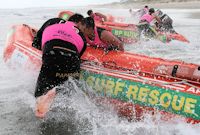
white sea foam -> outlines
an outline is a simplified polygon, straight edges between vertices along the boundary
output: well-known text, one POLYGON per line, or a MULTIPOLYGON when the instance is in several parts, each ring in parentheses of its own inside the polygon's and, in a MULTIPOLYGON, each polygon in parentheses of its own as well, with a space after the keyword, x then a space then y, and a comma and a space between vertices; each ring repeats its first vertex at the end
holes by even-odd
MULTIPOLYGON (((55 124, 59 124, 54 121, 48 120, 41 121, 36 119, 34 116, 34 106, 35 100, 33 94, 37 77, 37 73, 25 73, 22 69, 12 70, 7 67, 1 59, 0 64, 0 111, 0 135, 16 134, 25 135, 48 134, 48 131, 62 133, 74 134, 113 135, 111 134, 120 135, 166 135, 198 135, 200 131, 200 126, 187 124, 177 120, 176 124, 169 122, 159 121, 159 116, 157 116, 158 121, 156 123, 152 120, 151 116, 147 115, 145 121, 141 122, 129 122, 125 119, 119 118, 111 109, 107 108, 107 109, 96 106, 91 100, 84 96, 84 93, 75 85, 77 93, 75 94, 65 102, 60 103, 63 107, 65 104, 68 109, 66 113, 61 112, 57 115, 53 111, 48 115, 52 114, 51 118, 56 115, 57 120, 63 116, 65 116, 66 120, 62 125, 56 127, 55 124), (55 127, 53 131, 50 128, 55 127)), ((200 57, 199 53, 200 47, 200 18, 188 18, 190 14, 200 12, 199 10, 172 10, 168 9, 163 12, 169 13, 174 20, 175 29, 180 33, 187 37, 190 41, 189 44, 173 41, 168 44, 164 44, 158 41, 141 42, 136 44, 126 46, 126 49, 132 52, 143 54, 150 56, 159 57, 169 59, 173 59, 200 64, 200 57)), ((0 15, 1 19, 0 28, 0 56, 2 60, 3 49, 5 44, 6 34, 10 27, 15 24, 20 24, 24 23, 34 27, 39 28, 43 22, 49 18, 57 16, 61 9, 25 9, 19 10, 1 10, 0 15)), ((125 17, 131 17, 128 13, 128 9, 102 9, 95 9, 104 13, 108 13, 125 17)), ((87 9, 73 9, 73 11, 86 14, 87 9)), ((131 20, 126 19, 131 23, 131 20)))

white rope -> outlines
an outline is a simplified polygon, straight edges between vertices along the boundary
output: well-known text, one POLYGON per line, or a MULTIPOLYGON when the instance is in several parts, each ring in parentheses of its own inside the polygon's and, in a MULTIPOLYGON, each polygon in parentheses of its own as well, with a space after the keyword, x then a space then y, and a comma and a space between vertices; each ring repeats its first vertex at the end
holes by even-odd
MULTIPOLYGON (((189 86, 193 87, 197 89, 200 89, 200 87, 194 85, 190 83, 186 80, 180 79, 182 78, 178 78, 170 77, 172 78, 181 80, 182 81, 172 82, 161 82, 150 80, 140 76, 139 73, 139 71, 135 70, 131 70, 133 71, 120 71, 120 73, 130 74, 128 75, 132 74, 136 76, 140 79, 143 80, 144 83, 147 83, 145 82, 152 84, 166 85, 177 84, 185 84, 189 86)), ((95 65, 96 62, 91 62, 87 61, 81 64, 82 65, 87 65, 89 64, 94 67, 100 68, 101 67, 101 70, 102 69, 105 71, 110 71, 114 73, 119 73, 119 71, 117 70, 110 69, 103 67, 100 66, 102 66, 102 64, 99 64, 99 67, 96 63, 95 65)))

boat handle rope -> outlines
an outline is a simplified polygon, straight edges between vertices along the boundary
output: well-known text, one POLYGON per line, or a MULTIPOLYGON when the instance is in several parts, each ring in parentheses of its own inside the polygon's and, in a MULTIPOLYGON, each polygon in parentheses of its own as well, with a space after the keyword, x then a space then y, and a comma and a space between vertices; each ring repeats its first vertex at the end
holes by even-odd
MULTIPOLYGON (((145 81, 143 82, 146 83, 146 82, 152 84, 164 85, 177 84, 185 84, 189 86, 193 87, 199 90, 200 90, 200 89, 199 87, 194 85, 190 83, 186 80, 183 80, 175 82, 159 82, 150 80, 143 77, 139 76, 139 72, 137 70, 134 70, 130 71, 120 71, 122 73, 128 74, 132 74, 136 76, 138 76, 136 77, 140 79, 145 81)), ((97 66, 97 62, 92 62, 92 63, 89 61, 83 61, 85 62, 80 65, 88 64, 93 65, 91 66, 95 67, 99 68, 99 66, 103 65, 98 63, 98 65, 97 66)), ((100 68, 106 71, 110 71, 114 73, 119 73, 119 71, 113 69, 112 70, 104 67, 102 67, 100 68)))

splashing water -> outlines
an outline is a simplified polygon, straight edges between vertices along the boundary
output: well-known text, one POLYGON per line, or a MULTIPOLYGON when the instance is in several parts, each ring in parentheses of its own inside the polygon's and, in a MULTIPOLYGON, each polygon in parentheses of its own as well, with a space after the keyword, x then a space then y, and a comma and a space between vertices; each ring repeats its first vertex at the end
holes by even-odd
MULTIPOLYGON (((146 113, 144 121, 136 122, 138 121, 128 121, 127 119, 118 117, 118 116, 111 107, 101 106, 95 103, 91 96, 87 96, 86 91, 90 92, 90 88, 86 88, 85 93, 73 80, 69 80, 66 85, 66 90, 68 94, 59 93, 55 100, 51 110, 48 115, 44 120, 35 119, 34 112, 35 99, 33 95, 36 81, 38 73, 28 73, 22 70, 24 69, 11 70, 0 60, 0 76, 1 80, 0 95, 0 106, 1 110, 0 115, 0 134, 3 135, 13 134, 26 135, 39 135, 37 134, 45 135, 58 134, 65 135, 69 134, 100 135, 139 135, 137 134, 146 135, 198 135, 200 131, 200 125, 191 125, 183 122, 178 118, 172 121, 161 121, 158 114, 155 118, 146 113)), ((172 10, 166 10, 174 20, 175 29, 190 40, 189 44, 182 43, 177 41, 173 41, 168 44, 164 44, 158 41, 153 40, 148 42, 141 41, 141 42, 131 45, 127 45, 125 46, 128 51, 155 57, 159 57, 169 59, 175 59, 200 64, 200 60, 199 51, 200 47, 199 43, 200 27, 200 18, 186 18, 194 12, 200 14, 200 10, 188 10, 187 13, 183 10, 172 10)), ((0 25, 0 44, 1 42, 0 51, 3 52, 6 37, 6 33, 11 25, 25 23, 37 28, 48 18, 55 17, 61 9, 31 9, 29 10, 24 9, 20 10, 1 10, 0 16, 5 19, 0 25)), ((114 15, 120 12, 124 17, 129 17, 128 9, 118 9, 114 10, 106 9, 97 9, 101 12, 112 12, 114 15)), ((82 13, 86 13, 87 9, 73 9, 76 11, 82 13)), ((2 58, 2 52, 0 57, 2 58)))

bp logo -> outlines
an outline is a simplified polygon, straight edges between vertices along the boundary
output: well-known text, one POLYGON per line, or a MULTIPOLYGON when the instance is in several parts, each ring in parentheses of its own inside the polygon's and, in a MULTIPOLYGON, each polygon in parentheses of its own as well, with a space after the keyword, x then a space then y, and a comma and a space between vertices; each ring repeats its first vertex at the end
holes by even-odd
POLYGON ((68 14, 64 14, 62 17, 62 19, 67 20, 68 20, 69 16, 68 14))

